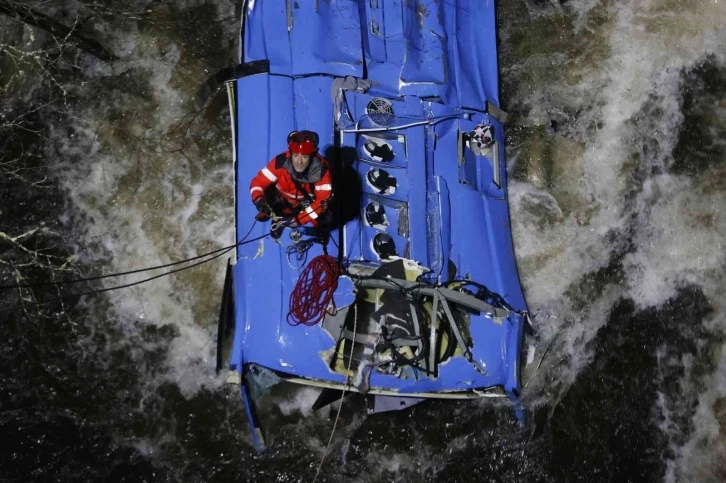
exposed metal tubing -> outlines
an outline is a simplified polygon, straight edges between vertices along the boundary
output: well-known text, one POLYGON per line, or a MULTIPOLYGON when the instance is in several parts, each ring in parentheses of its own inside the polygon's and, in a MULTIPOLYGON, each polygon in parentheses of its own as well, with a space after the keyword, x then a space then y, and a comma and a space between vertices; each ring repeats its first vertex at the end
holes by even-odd
POLYGON ((421 333, 420 328, 418 317, 414 305, 413 304, 409 304, 411 312, 412 319, 414 327, 414 333, 417 338, 417 346, 419 353, 423 350, 423 344, 420 337, 421 333))
POLYGON ((474 360, 470 350, 466 345, 460 332, 447 301, 443 296, 441 302, 450 325, 457 341, 463 352, 467 360, 474 365, 485 375, 487 375, 487 370, 478 361, 474 360))
POLYGON ((286 7, 287 29, 289 33, 292 29, 294 24, 293 15, 292 0, 287 0, 286 3, 286 7))
POLYGON ((500 164, 501 164, 499 148, 499 143, 495 141, 492 152, 493 176, 493 180, 497 187, 501 188, 501 173, 500 164))
POLYGON ((437 368, 435 364, 436 356, 435 346, 436 340, 436 333, 438 317, 438 305, 439 297, 435 292, 433 295, 433 308, 431 318, 430 330, 429 365, 428 369, 434 376, 438 376, 437 368))
POLYGON ((430 285, 423 285, 419 282, 410 281, 402 279, 390 278, 385 279, 375 278, 366 278, 350 275, 357 286, 369 288, 392 289, 409 289, 412 294, 432 296, 438 294, 447 300, 457 304, 485 314, 492 317, 507 317, 512 311, 503 308, 495 307, 473 296, 453 290, 442 287, 437 287, 430 285))
POLYGON ((356 129, 346 129, 340 131, 344 133, 363 133, 382 132, 391 131, 426 125, 433 125, 446 120, 455 119, 459 119, 459 118, 468 120, 472 117, 470 113, 461 113, 463 114, 452 115, 423 121, 419 121, 407 124, 387 127, 367 128, 360 129, 359 126, 360 121, 356 122, 356 129))
MULTIPOLYGON (((493 398, 505 398, 509 396, 498 392, 502 386, 491 386, 492 392, 488 392, 474 388, 466 391, 461 390, 446 392, 420 392, 402 393, 398 390, 386 389, 382 389, 373 387, 369 388, 367 394, 413 397, 419 397, 433 399, 474 399, 486 397, 493 398)), ((354 392, 360 392, 357 387, 351 385, 350 387, 343 383, 335 383, 293 376, 294 377, 286 377, 282 380, 289 382, 308 386, 328 388, 342 390, 344 387, 347 391, 354 392)))

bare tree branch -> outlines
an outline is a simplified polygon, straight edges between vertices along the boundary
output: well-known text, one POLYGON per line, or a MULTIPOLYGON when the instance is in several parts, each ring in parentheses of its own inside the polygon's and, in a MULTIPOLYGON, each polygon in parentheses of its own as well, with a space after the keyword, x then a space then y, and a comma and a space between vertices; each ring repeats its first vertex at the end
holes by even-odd
POLYGON ((54 20, 47 15, 31 8, 26 4, 11 2, 6 3, 0 3, 0 13, 13 17, 25 23, 39 28, 51 34, 57 38, 61 38, 65 41, 70 41, 76 45, 79 49, 101 60, 108 62, 118 60, 118 57, 103 47, 100 43, 95 40, 82 35, 77 30, 77 18, 72 27, 66 26, 54 20))

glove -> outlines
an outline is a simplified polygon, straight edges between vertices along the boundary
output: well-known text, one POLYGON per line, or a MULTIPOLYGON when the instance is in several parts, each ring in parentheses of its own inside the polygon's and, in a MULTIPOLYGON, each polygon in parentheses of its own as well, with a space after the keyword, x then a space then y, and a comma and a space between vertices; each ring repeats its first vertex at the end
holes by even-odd
POLYGON ((273 229, 278 228, 283 228, 287 227, 294 228, 298 226, 297 222, 293 218, 289 216, 282 216, 284 217, 277 218, 273 221, 272 226, 273 229))
POLYGON ((257 215, 255 216, 256 220, 262 222, 266 221, 270 219, 271 209, 267 201, 263 196, 255 202, 255 206, 258 211, 257 215))

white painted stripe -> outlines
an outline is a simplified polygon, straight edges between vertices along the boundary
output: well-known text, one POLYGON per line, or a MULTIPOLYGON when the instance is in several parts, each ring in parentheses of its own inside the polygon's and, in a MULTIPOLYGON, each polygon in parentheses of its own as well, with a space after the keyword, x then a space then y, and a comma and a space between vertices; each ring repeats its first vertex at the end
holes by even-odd
POLYGON ((272 182, 273 182, 277 181, 277 177, 266 167, 261 171, 266 178, 272 182))
POLYGON ((309 207, 305 208, 305 212, 308 213, 311 218, 312 219, 314 220, 318 218, 318 216, 312 208, 308 206, 309 207))
POLYGON ((260 187, 254 187, 250 189, 250 194, 254 194, 254 192, 258 191, 263 192, 264 190, 260 187))
POLYGON ((324 185, 315 186, 315 190, 318 191, 331 191, 332 189, 331 185, 329 184, 322 184, 324 185))

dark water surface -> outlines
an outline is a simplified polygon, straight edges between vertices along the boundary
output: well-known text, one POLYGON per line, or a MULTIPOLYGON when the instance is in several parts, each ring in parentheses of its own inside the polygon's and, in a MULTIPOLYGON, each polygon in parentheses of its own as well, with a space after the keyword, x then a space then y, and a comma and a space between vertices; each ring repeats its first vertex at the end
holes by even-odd
MULTIPOLYGON (((726 357, 723 353, 726 274, 726 58, 724 5, 702 1, 617 2, 590 0, 559 2, 516 0, 499 4, 502 105, 514 118, 508 129, 510 200, 517 257, 529 305, 536 314, 535 362, 528 367, 524 398, 530 410, 529 424, 520 427, 507 404, 430 401, 405 412, 367 416, 361 400, 347 397, 319 481, 725 482, 726 440, 720 429, 726 418, 726 357)), ((240 6, 231 1, 83 2, 51 0, 0 3, 0 284, 100 274, 170 262, 233 242, 232 168, 226 102, 221 95, 200 112, 194 104, 196 89, 208 76, 234 62, 240 6), (2 13, 7 9, 33 16, 32 26, 2 13)), ((69 295, 140 279, 0 292, 0 435, 0 481, 313 481, 332 429, 337 407, 310 412, 316 391, 279 389, 262 402, 271 445, 262 457, 253 451, 239 396, 214 374, 215 325, 225 260, 132 288, 81 297, 69 295)))

